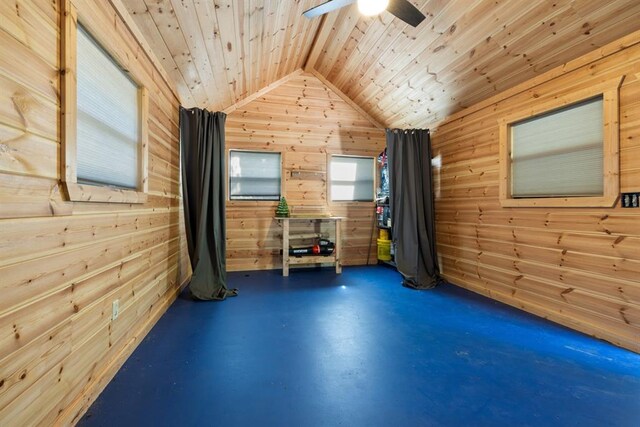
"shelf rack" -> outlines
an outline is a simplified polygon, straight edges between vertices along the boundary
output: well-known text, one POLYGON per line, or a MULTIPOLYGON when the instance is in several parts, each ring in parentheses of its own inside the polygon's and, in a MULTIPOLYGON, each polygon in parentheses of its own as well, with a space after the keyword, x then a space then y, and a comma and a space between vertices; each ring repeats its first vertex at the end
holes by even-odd
MULTIPOLYGON (((341 217, 290 217, 286 218, 278 217, 274 218, 282 223, 282 271, 283 276, 289 276, 289 269, 291 265, 328 264, 333 264, 335 267, 336 274, 341 274, 342 268, 340 257, 341 253, 341 217), (333 254, 325 256, 308 256, 294 257, 289 255, 289 245, 290 239, 308 238, 309 234, 295 234, 290 236, 290 221, 333 222, 335 229, 335 248, 333 254)), ((322 233, 317 234, 322 236, 322 233)))

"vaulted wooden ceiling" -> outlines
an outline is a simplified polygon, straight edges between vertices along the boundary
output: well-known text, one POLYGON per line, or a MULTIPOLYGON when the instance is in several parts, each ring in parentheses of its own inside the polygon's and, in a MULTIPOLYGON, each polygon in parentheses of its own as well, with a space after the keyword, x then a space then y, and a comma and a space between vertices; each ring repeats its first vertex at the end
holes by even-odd
POLYGON ((453 113, 615 40, 640 28, 640 0, 412 0, 428 18, 416 29, 384 12, 376 18, 360 17, 355 4, 313 20, 302 17, 301 12, 325 0, 123 0, 142 33, 175 85, 183 105, 222 110, 302 67, 327 80, 347 95, 380 123, 392 127, 430 127, 453 113))

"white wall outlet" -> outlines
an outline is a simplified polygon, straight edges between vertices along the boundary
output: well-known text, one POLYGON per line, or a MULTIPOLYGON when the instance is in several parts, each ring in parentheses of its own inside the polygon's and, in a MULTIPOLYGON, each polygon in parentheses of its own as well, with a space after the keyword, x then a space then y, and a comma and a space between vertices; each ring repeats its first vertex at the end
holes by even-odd
POLYGON ((118 319, 117 318, 119 314, 119 299, 117 299, 112 302, 112 320, 118 319))

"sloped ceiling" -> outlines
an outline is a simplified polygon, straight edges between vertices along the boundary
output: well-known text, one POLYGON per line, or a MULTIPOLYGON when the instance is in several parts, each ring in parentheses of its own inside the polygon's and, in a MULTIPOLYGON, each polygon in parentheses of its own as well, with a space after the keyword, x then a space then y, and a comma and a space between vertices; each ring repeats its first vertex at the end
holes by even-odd
POLYGON ((416 0, 412 1, 428 18, 416 29, 384 12, 376 18, 360 17, 354 4, 311 21, 301 17, 303 11, 325 0, 123 0, 132 17, 175 85, 183 105, 223 110, 301 67, 315 71, 343 92, 377 121, 389 127, 431 127, 449 115, 635 31, 640 29, 640 0, 416 0))
POLYGON ((249 96, 255 92, 303 66, 315 36, 320 20, 309 21, 301 16, 302 12, 316 4, 315 0, 296 1, 220 0, 123 0, 125 6, 177 89, 181 103, 186 107, 196 106, 213 110, 221 110, 249 96))

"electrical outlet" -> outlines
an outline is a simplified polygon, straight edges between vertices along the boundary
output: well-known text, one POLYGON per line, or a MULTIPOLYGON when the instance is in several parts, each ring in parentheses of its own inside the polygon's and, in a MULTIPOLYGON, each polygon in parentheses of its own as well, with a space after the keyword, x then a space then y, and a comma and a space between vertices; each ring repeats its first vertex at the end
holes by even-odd
POLYGON ((622 207, 625 208, 639 208, 640 206, 640 192, 635 192, 631 193, 622 193, 621 202, 622 207))
POLYGON ((117 318, 119 314, 119 299, 117 299, 112 302, 112 320, 118 319, 117 318))

